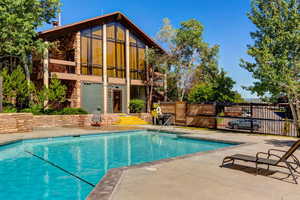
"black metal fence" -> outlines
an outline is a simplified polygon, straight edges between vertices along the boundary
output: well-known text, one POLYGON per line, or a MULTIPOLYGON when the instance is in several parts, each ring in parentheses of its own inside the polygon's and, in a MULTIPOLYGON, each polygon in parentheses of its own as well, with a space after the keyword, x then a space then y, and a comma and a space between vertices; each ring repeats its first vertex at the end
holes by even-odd
POLYGON ((216 128, 224 130, 232 130, 242 132, 240 131, 246 132, 278 135, 291 136, 297 136, 297 131, 295 126, 293 123, 291 111, 287 104, 273 104, 251 103, 241 103, 237 104, 216 104, 216 128))

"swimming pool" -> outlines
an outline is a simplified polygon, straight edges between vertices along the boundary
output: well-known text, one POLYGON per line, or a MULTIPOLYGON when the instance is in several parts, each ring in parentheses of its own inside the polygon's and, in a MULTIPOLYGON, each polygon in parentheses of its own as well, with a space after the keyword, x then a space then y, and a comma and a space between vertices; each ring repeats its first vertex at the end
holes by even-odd
POLYGON ((85 199, 92 190, 94 185, 96 185, 109 169, 134 165, 146 162, 164 159, 199 152, 207 151, 232 146, 233 144, 218 142, 180 138, 173 134, 161 133, 146 131, 131 131, 126 132, 92 135, 86 135, 79 137, 65 137, 42 139, 27 140, 4 146, 0 146, 0 199, 85 199))

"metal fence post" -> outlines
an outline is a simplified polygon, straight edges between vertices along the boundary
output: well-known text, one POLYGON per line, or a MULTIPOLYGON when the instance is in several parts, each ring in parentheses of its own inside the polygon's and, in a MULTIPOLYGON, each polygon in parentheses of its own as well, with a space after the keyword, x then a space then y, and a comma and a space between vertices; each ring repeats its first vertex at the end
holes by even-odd
POLYGON ((3 78, 4 77, 0 76, 0 112, 3 112, 3 78))
POLYGON ((213 104, 215 109, 214 115, 215 121, 215 127, 213 128, 218 129, 218 104, 216 103, 213 104))
POLYGON ((254 132, 253 127, 253 103, 250 103, 250 107, 251 121, 251 133, 253 133, 254 132))

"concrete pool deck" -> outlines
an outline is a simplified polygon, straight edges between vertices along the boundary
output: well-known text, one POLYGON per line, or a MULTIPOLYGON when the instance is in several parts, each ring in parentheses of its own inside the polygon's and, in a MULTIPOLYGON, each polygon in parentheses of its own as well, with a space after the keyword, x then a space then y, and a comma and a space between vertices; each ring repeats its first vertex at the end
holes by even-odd
MULTIPOLYGON (((224 132, 201 129, 168 128, 163 130, 169 130, 178 132, 189 133, 184 136, 199 138, 204 138, 216 140, 233 141, 247 143, 249 145, 243 145, 232 148, 227 148, 177 159, 173 159, 167 162, 154 162, 154 165, 146 166, 132 167, 119 171, 117 183, 113 188, 109 186, 113 194, 105 194, 105 198, 113 200, 175 200, 179 199, 228 200, 278 200, 295 200, 300 199, 300 185, 293 184, 292 178, 281 180, 275 179, 285 177, 285 175, 279 172, 275 173, 276 168, 271 167, 274 173, 267 175, 266 170, 261 170, 261 175, 255 176, 254 164, 249 163, 237 162, 237 165, 231 166, 219 167, 223 158, 227 155, 238 153, 243 153, 251 155, 255 155, 258 151, 266 152, 268 148, 274 148, 286 150, 297 138, 282 137, 274 136, 265 136, 224 132)), ((123 130, 138 129, 135 127, 118 127, 117 126, 107 129, 92 129, 62 128, 40 129, 35 130, 31 133, 5 134, 0 134, 0 145, 18 140, 23 139, 46 137, 54 137, 70 135, 78 135, 123 130)), ((300 159, 300 151, 297 149, 296 156, 300 159)), ((94 195, 89 199, 101 199, 94 195)), ((157 128, 152 126, 144 126, 144 128, 157 128)), ((276 169, 283 171, 282 167, 276 169)), ((261 168, 267 168, 262 165, 261 168)), ((100 193, 104 191, 97 191, 100 193)))
MULTIPOLYGON (((222 168, 219 167, 223 158, 227 155, 238 153, 243 153, 251 155, 255 155, 258 151, 266 152, 269 148, 286 149, 297 139, 295 138, 268 136, 264 136, 234 133, 223 133, 218 131, 182 129, 175 128, 176 131, 186 131, 190 132, 189 136, 197 138, 200 137, 215 139, 253 143, 249 145, 245 145, 235 148, 224 149, 215 151, 209 153, 176 160, 152 166, 151 170, 144 168, 129 169, 124 171, 121 179, 112 196, 111 200, 153 200, 179 200, 183 199, 196 200, 202 199, 207 200, 295 200, 300 199, 300 185, 293 184, 291 177, 284 181, 275 179, 284 177, 284 174, 276 173, 266 177, 266 171, 261 170, 262 175, 255 176, 254 164, 249 163, 237 162, 238 165, 230 166, 222 168)), ((300 157, 299 149, 295 154, 300 157)), ((271 167, 271 171, 277 168, 271 167)), ((276 169, 282 171, 282 167, 276 169)), ((263 164, 261 167, 266 168, 263 164)))

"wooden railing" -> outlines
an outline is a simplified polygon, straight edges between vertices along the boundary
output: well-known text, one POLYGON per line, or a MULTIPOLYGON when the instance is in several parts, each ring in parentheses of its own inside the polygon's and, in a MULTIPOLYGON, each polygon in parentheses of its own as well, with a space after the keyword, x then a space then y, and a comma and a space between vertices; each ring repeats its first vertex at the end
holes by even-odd
POLYGON ((76 63, 72 61, 61 60, 57 59, 49 59, 49 62, 50 64, 59 65, 59 67, 62 67, 62 70, 60 69, 56 71, 57 70, 53 70, 53 72, 59 72, 70 73, 75 74, 75 71, 76 63))

